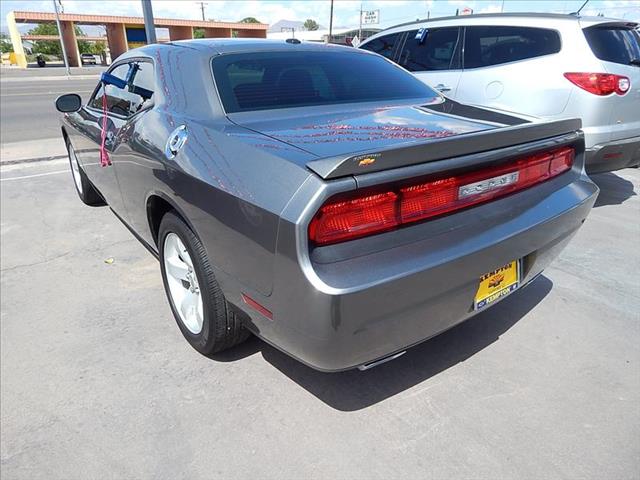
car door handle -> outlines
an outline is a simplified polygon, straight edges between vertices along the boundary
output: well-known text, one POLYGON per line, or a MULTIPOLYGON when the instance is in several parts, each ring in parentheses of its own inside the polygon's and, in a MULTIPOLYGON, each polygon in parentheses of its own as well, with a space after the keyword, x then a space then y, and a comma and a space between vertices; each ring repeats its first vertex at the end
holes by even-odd
POLYGON ((441 92, 447 92, 451 90, 451 87, 441 83, 437 84, 434 88, 441 92))

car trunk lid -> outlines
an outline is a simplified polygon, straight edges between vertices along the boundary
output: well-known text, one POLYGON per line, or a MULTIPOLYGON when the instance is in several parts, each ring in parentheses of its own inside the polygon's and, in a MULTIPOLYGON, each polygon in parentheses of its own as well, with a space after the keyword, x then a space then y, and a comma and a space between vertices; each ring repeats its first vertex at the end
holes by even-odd
POLYGON ((579 120, 528 123, 520 118, 464 105, 448 100, 444 103, 418 106, 408 105, 346 109, 308 109, 307 114, 294 116, 292 112, 279 112, 265 120, 263 112, 233 114, 228 117, 243 127, 313 154, 318 159, 304 162, 306 167, 325 179, 369 173, 487 151, 537 140, 574 131, 581 127, 579 120))
POLYGON ((338 108, 329 108, 307 107, 301 114, 290 109, 275 111, 266 118, 263 112, 231 114, 229 118, 242 126, 279 140, 307 151, 319 157, 342 155, 364 150, 379 149, 415 142, 421 142, 496 128, 501 125, 457 117, 453 119, 450 115, 419 106, 407 105, 380 107, 380 106, 346 108, 341 104, 338 108))

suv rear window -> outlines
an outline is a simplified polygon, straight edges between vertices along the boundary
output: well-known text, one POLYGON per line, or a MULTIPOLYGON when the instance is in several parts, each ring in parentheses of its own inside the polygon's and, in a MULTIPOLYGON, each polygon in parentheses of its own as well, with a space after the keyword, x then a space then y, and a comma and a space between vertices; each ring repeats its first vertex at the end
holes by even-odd
POLYGON ((624 26, 612 26, 597 26, 584 29, 584 33, 588 43, 595 56, 600 60, 627 65, 633 60, 640 60, 640 34, 632 29, 624 26))
POLYGON ((257 52, 222 55, 212 59, 214 76, 223 105, 227 113, 259 110, 347 103, 419 98, 427 102, 439 97, 432 89, 403 70, 383 58, 353 49, 337 51, 257 52))
POLYGON ((491 66, 556 53, 562 48, 559 34, 555 30, 527 27, 495 26, 473 26, 466 28, 464 55, 464 68, 473 68, 491 66))

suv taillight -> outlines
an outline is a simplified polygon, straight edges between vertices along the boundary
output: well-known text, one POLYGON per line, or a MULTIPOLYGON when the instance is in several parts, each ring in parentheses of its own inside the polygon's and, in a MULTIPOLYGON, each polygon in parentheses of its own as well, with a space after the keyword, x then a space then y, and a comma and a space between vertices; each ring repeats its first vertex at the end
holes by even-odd
POLYGON ((614 93, 620 95, 624 95, 630 88, 630 81, 628 77, 614 74, 602 73, 575 72, 564 73, 564 77, 579 87, 595 95, 604 96, 614 93))
POLYGON ((551 151, 528 156, 506 164, 446 177, 441 177, 425 182, 366 193, 355 191, 345 196, 340 194, 339 199, 329 199, 316 214, 309 225, 309 239, 316 246, 342 242, 397 228, 404 225, 449 213, 492 200, 548 180, 570 169, 573 165, 575 150, 570 146, 551 151))

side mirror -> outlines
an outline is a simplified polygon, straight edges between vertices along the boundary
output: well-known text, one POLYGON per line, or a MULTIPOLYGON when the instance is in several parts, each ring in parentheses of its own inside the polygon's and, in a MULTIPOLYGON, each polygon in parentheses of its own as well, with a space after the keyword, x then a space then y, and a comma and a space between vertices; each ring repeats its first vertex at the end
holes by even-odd
POLYGON ((55 102, 56 108, 59 112, 66 113, 71 113, 76 112, 81 109, 82 105, 81 97, 77 94, 66 94, 58 97, 55 102))

